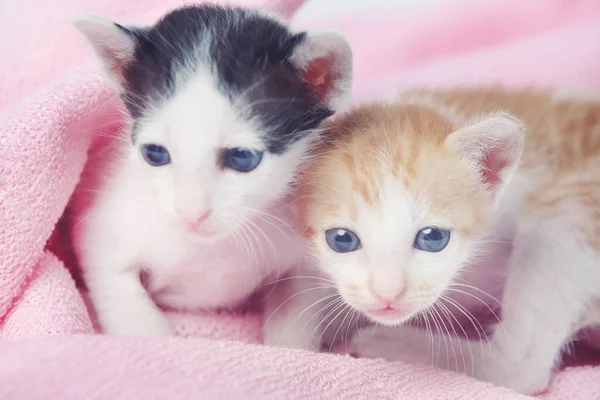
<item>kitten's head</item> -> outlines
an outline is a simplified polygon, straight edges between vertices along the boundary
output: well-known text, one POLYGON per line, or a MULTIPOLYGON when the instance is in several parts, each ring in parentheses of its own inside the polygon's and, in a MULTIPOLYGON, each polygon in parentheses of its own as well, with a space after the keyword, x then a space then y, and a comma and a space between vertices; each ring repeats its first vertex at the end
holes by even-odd
POLYGON ((181 8, 169 13, 153 26, 145 27, 124 26, 100 17, 82 17, 75 21, 76 26, 86 37, 101 60, 111 82, 121 94, 133 122, 131 156, 136 175, 152 186, 172 221, 197 233, 199 237, 217 237, 231 232, 283 196, 322 122, 346 102, 350 89, 352 69, 351 51, 346 41, 335 33, 292 33, 279 19, 257 11, 208 5, 181 8))
POLYGON ((354 110, 334 121, 325 136, 328 140, 317 150, 318 154, 304 176, 296 208, 310 238, 319 267, 332 280, 347 303, 377 322, 389 325, 400 324, 431 305, 442 295, 473 253, 475 244, 491 213, 502 190, 517 168, 523 145, 523 126, 519 121, 505 114, 488 115, 474 121, 462 121, 446 115, 432 107, 413 105, 373 105, 354 110))

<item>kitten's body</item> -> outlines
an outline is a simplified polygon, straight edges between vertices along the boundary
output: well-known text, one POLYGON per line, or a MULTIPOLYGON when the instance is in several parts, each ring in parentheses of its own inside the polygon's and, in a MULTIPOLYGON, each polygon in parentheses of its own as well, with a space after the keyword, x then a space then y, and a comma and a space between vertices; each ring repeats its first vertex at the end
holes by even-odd
MULTIPOLYGON (((484 113, 494 112, 499 110, 508 112, 520 119, 527 127, 522 157, 518 175, 525 180, 530 196, 529 202, 535 202, 534 198, 544 197, 541 193, 537 195, 533 194, 548 186, 556 190, 559 186, 555 184, 557 178, 576 177, 581 180, 586 180, 588 175, 595 180, 600 180, 595 173, 600 163, 600 115, 599 111, 600 99, 557 92, 532 91, 512 93, 500 90, 478 91, 457 90, 438 93, 414 91, 401 95, 397 101, 429 101, 447 108, 461 117, 473 118, 484 113)), ((536 207, 530 208, 534 213, 547 211, 548 207, 536 207)), ((556 195, 564 194, 557 191, 556 195)), ((514 189, 507 191, 514 193, 514 189)))
MULTIPOLYGON (((87 280, 93 280, 95 271, 88 266, 98 263, 103 267, 98 273, 107 276, 112 266, 117 277, 124 264, 148 273, 144 283, 152 298, 161 305, 178 309, 225 308, 233 307, 245 299, 263 281, 275 278, 294 264, 300 255, 297 232, 293 227, 285 199, 265 210, 237 235, 208 241, 184 229, 175 221, 157 211, 161 209, 160 199, 154 194, 153 189, 132 167, 131 155, 115 147, 114 138, 94 147, 72 202, 73 209, 77 211, 72 232, 75 247, 80 255, 82 264, 88 267, 85 271, 87 280), (118 235, 106 227, 119 227, 118 235), (126 252, 116 260, 116 251, 126 252), (124 249, 119 243, 128 243, 124 249)), ((133 333, 144 330, 137 318, 131 318, 132 326, 122 326, 123 332, 133 333)))
POLYGON ((343 38, 333 33, 293 33, 277 18, 256 10, 202 4, 174 10, 149 27, 127 27, 99 17, 83 18, 77 22, 102 62, 108 77, 124 99, 129 124, 122 135, 92 148, 90 159, 73 199, 74 217, 72 242, 103 331, 110 334, 163 335, 172 332, 155 301, 166 306, 187 309, 233 307, 251 295, 264 280, 282 273, 296 263, 300 250, 290 222, 285 198, 310 146, 318 136, 320 124, 345 102, 351 78, 351 51, 343 38))
POLYGON ((470 373, 479 378, 529 393, 544 389, 564 343, 582 327, 600 323, 597 305, 600 294, 600 243, 597 235, 600 217, 600 100, 562 96, 549 92, 484 90, 417 91, 401 94, 396 104, 366 106, 350 112, 331 125, 329 145, 324 145, 307 174, 300 208, 323 278, 329 280, 352 307, 383 325, 399 325, 421 313, 427 315, 424 323, 437 333, 432 344, 427 334, 406 326, 393 329, 370 328, 353 338, 349 351, 359 355, 436 365, 470 373), (477 312, 478 298, 494 307, 492 296, 502 300, 501 324, 495 328, 489 345, 459 339, 451 326, 459 316, 477 312), (325 241, 324 232, 331 228, 355 231, 363 245, 347 253, 333 252, 325 241), (430 228, 450 232, 447 244, 440 250, 423 250, 418 238, 422 231, 431 232, 430 228), (523 125, 504 112, 520 118, 527 132, 523 138, 523 125))

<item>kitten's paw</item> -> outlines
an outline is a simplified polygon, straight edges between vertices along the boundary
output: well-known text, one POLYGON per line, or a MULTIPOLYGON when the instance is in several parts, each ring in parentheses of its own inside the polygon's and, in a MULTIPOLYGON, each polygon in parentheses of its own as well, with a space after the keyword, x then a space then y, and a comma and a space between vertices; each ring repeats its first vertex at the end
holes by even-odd
MULTIPOLYGON (((347 345, 347 353, 354 357, 361 358, 381 358, 390 361, 400 361, 411 364, 420 364, 431 365, 431 359, 427 346, 421 344, 421 336, 423 333, 410 328, 402 328, 391 330, 375 326, 363 328, 355 334, 347 345)), ((423 344, 425 339, 423 336, 423 344)))
POLYGON ((154 315, 148 315, 143 318, 130 318, 126 319, 116 318, 107 318, 101 321, 102 333, 109 335, 120 336, 154 337, 169 336, 174 335, 174 333, 167 320, 161 313, 154 315))
POLYGON ((303 332, 295 332, 277 331, 263 330, 263 344, 267 346, 310 351, 318 353, 320 345, 310 338, 310 334, 303 334, 303 332))
POLYGON ((490 361, 483 364, 475 373, 475 377, 481 380, 489 382, 495 385, 509 388, 523 394, 530 395, 534 395, 542 392, 548 387, 552 374, 552 370, 549 370, 525 363, 508 363, 500 361, 497 358, 496 362, 490 361))

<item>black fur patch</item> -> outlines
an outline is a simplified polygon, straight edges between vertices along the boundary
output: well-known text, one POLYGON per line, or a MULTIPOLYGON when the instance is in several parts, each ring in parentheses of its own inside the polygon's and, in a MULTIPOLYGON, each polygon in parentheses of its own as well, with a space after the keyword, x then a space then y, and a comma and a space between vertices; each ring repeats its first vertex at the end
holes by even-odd
POLYGON ((305 33, 293 34, 283 25, 258 13, 240 8, 209 5, 183 7, 166 15, 153 27, 145 30, 121 28, 135 37, 137 44, 134 59, 124 70, 125 86, 124 100, 132 116, 137 119, 157 99, 173 96, 175 89, 175 76, 178 81, 187 79, 182 73, 200 68, 210 68, 218 81, 220 91, 231 100, 232 104, 244 109, 246 117, 257 120, 265 134, 264 139, 268 152, 282 154, 291 144, 305 136, 333 112, 321 104, 316 93, 304 80, 301 74, 290 61, 293 50, 305 39, 305 33), (196 51, 203 40, 208 40, 208 53, 196 51))

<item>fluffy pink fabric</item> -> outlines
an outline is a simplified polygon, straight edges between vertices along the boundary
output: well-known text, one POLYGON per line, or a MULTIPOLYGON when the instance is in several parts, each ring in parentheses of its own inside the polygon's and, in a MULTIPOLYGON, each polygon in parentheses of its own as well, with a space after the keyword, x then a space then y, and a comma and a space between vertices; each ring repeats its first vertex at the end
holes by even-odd
MULTIPOLYGON (((134 21, 138 23, 151 23, 166 11, 191 2, 179 0, 140 0, 134 1, 112 0, 5 0, 0 3, 0 72, 0 111, 49 84, 70 74, 81 66, 82 62, 92 58, 92 50, 81 34, 75 32, 70 21, 76 14, 102 14, 121 21, 134 21)), ((305 0, 214 0, 213 3, 232 3, 251 6, 258 5, 274 10, 285 16, 291 15, 305 0)))
MULTIPOLYGON (((92 319, 66 268, 45 246, 79 178, 93 130, 107 133, 119 127, 113 119, 116 98, 95 72, 84 66, 92 57, 81 37, 71 28, 63 10, 99 12, 119 18, 151 20, 178 1, 65 0, 60 3, 29 0, 10 0, 0 5, 0 50, 3 73, 0 77, 0 207, 0 337, 5 343, 0 343, 0 399, 107 398, 158 398, 309 399, 324 398, 371 399, 463 399, 520 399, 526 397, 461 376, 425 368, 322 354, 259 347, 261 315, 254 313, 236 315, 227 313, 169 314, 181 338, 149 340, 73 334, 93 333, 92 319)), ((534 84, 558 84, 578 89, 600 89, 600 47, 594 38, 600 37, 600 3, 595 0, 504 0, 496 3, 473 0, 460 5, 421 15, 358 15, 352 20, 303 21, 302 27, 334 27, 345 32, 351 41, 356 54, 356 100, 391 94, 401 86, 497 83, 511 85, 534 84)), ((558 373, 548 392, 541 396, 546 399, 593 398, 600 394, 600 367, 575 367, 558 373)), ((244 0, 244 4, 264 4, 291 13, 302 1, 244 0)))
MULTIPOLYGON (((527 78, 536 78, 536 83, 544 83, 536 75, 551 76, 554 83, 571 84, 579 70, 574 69, 580 62, 579 58, 564 60, 571 54, 579 56, 588 52, 593 58, 599 50, 589 41, 598 36, 588 36, 584 33, 577 37, 565 36, 558 32, 564 28, 579 27, 587 23, 597 26, 600 15, 600 2, 592 0, 488 0, 484 1, 468 0, 456 0, 443 7, 421 9, 410 15, 368 13, 368 2, 364 2, 365 11, 353 17, 321 21, 307 20, 299 21, 298 27, 335 29, 345 34, 352 44, 355 57, 355 88, 360 89, 374 81, 380 81, 383 76, 393 75, 404 76, 403 83, 416 84, 436 84, 443 80, 448 84, 459 78, 456 83, 483 83, 513 81, 518 77, 522 83, 527 83, 527 78), (446 72, 446 63, 456 59, 471 68, 463 74, 446 72), (528 39, 532 42, 529 48, 513 49, 514 45, 528 39), (425 68, 432 72, 426 77, 416 72, 425 68), (540 55, 544 55, 544 62, 537 62, 540 55), (526 66, 525 71, 520 71, 518 67, 526 66), (484 59, 488 64, 482 65, 484 59)), ((578 79, 590 79, 591 74, 578 79)), ((598 74, 593 78, 598 80, 598 74)))

